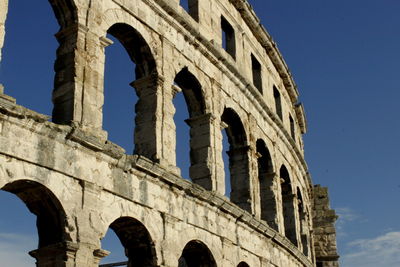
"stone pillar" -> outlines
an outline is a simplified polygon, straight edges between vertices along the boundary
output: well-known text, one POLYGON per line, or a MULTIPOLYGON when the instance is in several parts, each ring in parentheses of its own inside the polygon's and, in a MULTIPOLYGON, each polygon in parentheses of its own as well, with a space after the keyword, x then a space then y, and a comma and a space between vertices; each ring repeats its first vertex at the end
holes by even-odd
POLYGON ((86 63, 85 42, 86 38, 86 34, 88 31, 87 27, 81 24, 73 24, 57 33, 56 37, 60 45, 57 51, 57 57, 54 68, 56 73, 55 76, 54 87, 52 100, 54 105, 53 114, 53 122, 61 124, 68 124, 73 121, 81 123, 82 117, 82 106, 83 96, 82 94, 84 78, 84 67, 86 63))
POLYGON ((103 130, 103 117, 104 95, 104 84, 105 62, 106 61, 105 52, 106 47, 114 43, 113 41, 105 37, 100 37, 96 34, 90 31, 87 31, 86 36, 86 47, 84 52, 85 56, 84 70, 82 74, 83 76, 82 81, 78 80, 82 86, 81 92, 82 96, 82 104, 79 108, 81 111, 80 118, 75 119, 75 121, 79 121, 81 128, 85 131, 100 138, 107 139, 107 132, 103 130))
MULTIPOLYGON (((164 90, 163 96, 164 98, 163 105, 164 113, 163 111, 164 116, 163 123, 163 153, 171 155, 169 160, 169 164, 171 164, 171 170, 175 172, 176 174, 181 175, 181 171, 180 168, 176 166, 177 152, 176 154, 177 142, 176 125, 174 119, 176 112, 176 108, 173 102, 173 100, 177 94, 181 93, 182 91, 180 87, 173 84, 170 88, 165 88, 171 90, 164 90)), ((172 81, 166 81, 165 84, 172 84, 172 81)), ((184 106, 180 108, 185 108, 184 106)), ((184 178, 189 178, 188 176, 184 178)), ((189 156, 189 150, 188 153, 189 156)), ((165 157, 165 155, 162 156, 165 157)))
POLYGON ((138 101, 136 104, 136 116, 135 120, 136 124, 135 131, 135 154, 143 156, 151 160, 159 163, 165 166, 171 166, 171 154, 167 153, 163 153, 163 148, 164 149, 162 137, 163 127, 163 96, 164 78, 156 74, 154 74, 139 79, 130 84, 136 89, 138 97, 138 101))
POLYGON ((294 245, 298 247, 297 215, 296 208, 297 207, 296 202, 296 195, 294 194, 288 194, 283 196, 282 197, 283 209, 284 223, 285 235, 294 245))
POLYGON ((270 173, 267 172, 259 174, 260 178, 260 190, 261 212, 261 219, 266 221, 269 226, 275 230, 279 232, 279 226, 278 205, 277 207, 278 199, 278 187, 277 185, 278 177, 275 172, 270 173))
POLYGON ((70 242, 62 242, 64 243, 59 243, 52 245, 40 248, 36 250, 29 252, 30 255, 36 259, 36 267, 53 267, 55 266, 60 267, 74 267, 76 266, 75 262, 76 254, 80 246, 76 243, 70 242))
POLYGON ((317 266, 326 267, 338 267, 339 265, 338 261, 339 257, 337 253, 336 234, 335 223, 338 217, 335 212, 335 210, 330 209, 329 199, 328 194, 328 189, 319 185, 315 185, 314 190, 313 224, 314 228, 313 237, 314 241, 315 254, 317 266))
POLYGON ((251 150, 249 146, 244 146, 242 147, 235 147, 231 148, 228 152, 229 158, 229 164, 231 184, 231 193, 230 197, 231 201, 243 209, 253 214, 252 205, 251 192, 252 192, 250 180, 250 174, 249 169, 251 153, 251 150))
POLYGON ((55 65, 56 72, 54 85, 53 98, 54 107, 53 112, 53 122, 61 124, 69 124, 73 122, 80 126, 82 130, 92 135, 105 139, 107 138, 107 133, 102 129, 104 96, 104 80, 105 48, 113 42, 105 37, 100 37, 85 26, 81 24, 74 24, 56 34, 57 39, 60 45, 57 51, 57 59, 55 65))
POLYGON ((228 126, 227 124, 219 120, 214 124, 214 131, 213 129, 214 138, 215 160, 215 186, 214 190, 221 194, 221 195, 225 195, 225 182, 226 176, 229 174, 225 173, 225 168, 222 155, 223 151, 223 136, 222 131, 224 131, 228 126))
POLYGON ((308 223, 308 217, 305 213, 304 211, 300 211, 300 237, 302 248, 303 254, 308 257, 310 257, 310 229, 308 223))
POLYGON ((0 62, 1 64, 2 54, 2 48, 4 43, 5 35, 5 23, 7 15, 8 9, 8 0, 0 0, 0 62))
POLYGON ((216 188, 216 183, 214 175, 213 165, 214 151, 212 142, 213 142, 211 133, 215 119, 215 117, 210 113, 208 114, 202 115, 188 119, 186 122, 190 127, 190 155, 191 161, 190 172, 190 176, 193 182, 200 185, 208 190, 212 190, 216 188))

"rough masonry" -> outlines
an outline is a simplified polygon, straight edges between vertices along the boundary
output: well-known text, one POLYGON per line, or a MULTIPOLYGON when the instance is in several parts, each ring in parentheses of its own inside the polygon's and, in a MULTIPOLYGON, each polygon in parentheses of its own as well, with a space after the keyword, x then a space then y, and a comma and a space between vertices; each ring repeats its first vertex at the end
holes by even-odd
MULTIPOLYGON (((49 0, 61 29, 56 35, 59 45, 54 68, 56 72, 52 98, 54 106, 51 122, 47 116, 18 105, 14 99, 2 93, 0 99, 0 188, 17 195, 37 217, 39 246, 29 254, 37 260, 37 266, 98 266, 100 260, 110 253, 102 249, 101 240, 109 229, 115 231, 125 249, 129 266, 163 266, 167 267, 202 266, 277 266, 281 267, 312 266, 331 266, 320 262, 324 237, 334 243, 333 221, 329 219, 329 227, 318 228, 327 217, 321 212, 318 189, 314 190, 304 157, 302 136, 306 131, 306 121, 303 106, 298 101, 298 91, 286 64, 272 39, 260 23, 250 5, 243 0, 152 0, 49 0), (104 95, 105 48, 113 43, 110 36, 122 43, 136 68, 131 84, 137 95, 135 127, 135 152, 127 151, 107 140, 107 133, 102 126, 104 95), (173 119, 176 109, 172 101, 177 94, 183 94, 189 111, 190 143, 190 181, 183 179, 176 164, 176 127, 173 119), (229 166, 224 166, 222 140, 224 130, 229 138, 229 166), (227 178, 231 184, 230 198, 225 196, 227 178)), ((7 11, 7 1, 0 0, 0 49, 6 36, 3 26, 7 11)), ((333 256, 335 247, 327 244, 333 256)))

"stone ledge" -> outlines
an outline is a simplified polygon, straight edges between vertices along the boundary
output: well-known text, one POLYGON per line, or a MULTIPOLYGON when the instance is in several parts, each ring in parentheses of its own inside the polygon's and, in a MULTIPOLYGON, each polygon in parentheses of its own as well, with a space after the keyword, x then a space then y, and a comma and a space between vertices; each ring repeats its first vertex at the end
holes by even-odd
MULTIPOLYGON (((259 233, 272 240, 277 244, 284 248, 304 264, 304 266, 312 266, 312 263, 286 238, 268 226, 265 222, 258 219, 246 211, 240 208, 231 202, 225 197, 216 192, 208 191, 196 184, 194 184, 171 172, 167 168, 144 157, 136 155, 125 155, 123 149, 116 145, 110 142, 103 141, 82 131, 79 127, 73 126, 57 125, 47 121, 47 116, 32 111, 16 104, 12 104, 8 107, 2 105, 0 100, 0 113, 23 119, 31 119, 35 121, 44 123, 46 125, 35 132, 40 135, 48 135, 46 127, 59 132, 68 140, 74 142, 95 152, 101 152, 118 160, 117 163, 108 162, 123 170, 128 171, 134 169, 141 171, 156 179, 185 192, 185 195, 190 196, 203 201, 212 206, 216 207, 220 210, 230 215, 235 219, 244 223, 259 233)), ((128 200, 132 201, 129 196, 117 192, 105 190, 128 200)), ((40 166, 49 168, 64 174, 69 175, 60 170, 54 169, 53 166, 40 166)), ((18 124, 18 121, 9 121, 14 124, 18 124)))
POLYGON ((264 235, 286 249, 290 253, 303 263, 306 266, 314 266, 307 257, 303 255, 297 247, 288 239, 271 228, 263 221, 256 218, 246 211, 240 208, 231 202, 225 197, 216 192, 208 191, 199 186, 188 181, 176 175, 170 174, 165 176, 166 170, 157 163, 150 162, 152 161, 143 157, 137 157, 133 167, 144 170, 155 178, 157 178, 163 181, 184 191, 186 195, 189 195, 202 200, 213 206, 217 206, 220 210, 229 214, 238 221, 241 221, 246 224, 251 228, 264 235))

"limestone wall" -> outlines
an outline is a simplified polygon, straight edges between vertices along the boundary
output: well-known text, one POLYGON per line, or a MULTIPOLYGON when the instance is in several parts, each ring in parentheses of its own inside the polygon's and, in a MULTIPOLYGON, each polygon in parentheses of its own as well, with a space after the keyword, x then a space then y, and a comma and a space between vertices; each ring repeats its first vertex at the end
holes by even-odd
MULTIPOLYGON (((64 241, 51 246, 44 246, 31 253, 37 258, 39 266, 45 266, 54 260, 53 255, 66 258, 67 265, 58 266, 97 266, 99 259, 108 253, 101 250, 101 241, 112 222, 122 217, 134 218, 142 223, 149 232, 155 246, 157 266, 176 266, 185 244, 192 240, 200 240, 207 245, 219 266, 235 266, 243 260, 251 266, 313 266, 310 260, 306 257, 288 240, 269 227, 267 224, 234 205, 225 197, 207 190, 168 172, 160 165, 136 156, 126 156, 121 149, 111 144, 102 144, 92 137, 84 135, 80 130, 69 126, 58 126, 46 121, 47 117, 40 115, 14 104, 7 106, 0 100, 0 123, 2 130, 0 136, 0 187, 18 195, 30 206, 34 206, 35 197, 24 198, 19 188, 28 188, 35 186, 38 195, 44 189, 49 190, 53 196, 51 200, 59 204, 59 208, 49 214, 59 213, 65 221, 60 222, 64 241), (17 188, 12 186, 21 183, 17 188)), ((48 228, 43 229, 38 224, 39 240, 49 232, 48 228)), ((51 208, 52 205, 38 208, 38 209, 51 208)), ((38 217, 43 210, 37 210, 38 217)))

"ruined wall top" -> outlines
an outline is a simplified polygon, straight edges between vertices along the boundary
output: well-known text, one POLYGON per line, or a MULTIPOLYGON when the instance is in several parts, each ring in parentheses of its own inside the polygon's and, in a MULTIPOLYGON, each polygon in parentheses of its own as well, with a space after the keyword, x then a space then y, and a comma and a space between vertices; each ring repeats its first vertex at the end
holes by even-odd
POLYGON ((314 244, 317 264, 319 263, 321 267, 332 267, 339 266, 338 263, 339 256, 337 252, 336 235, 335 223, 338 218, 334 210, 330 208, 330 204, 327 187, 322 187, 319 185, 314 185, 314 212, 313 216, 314 230, 314 244))

